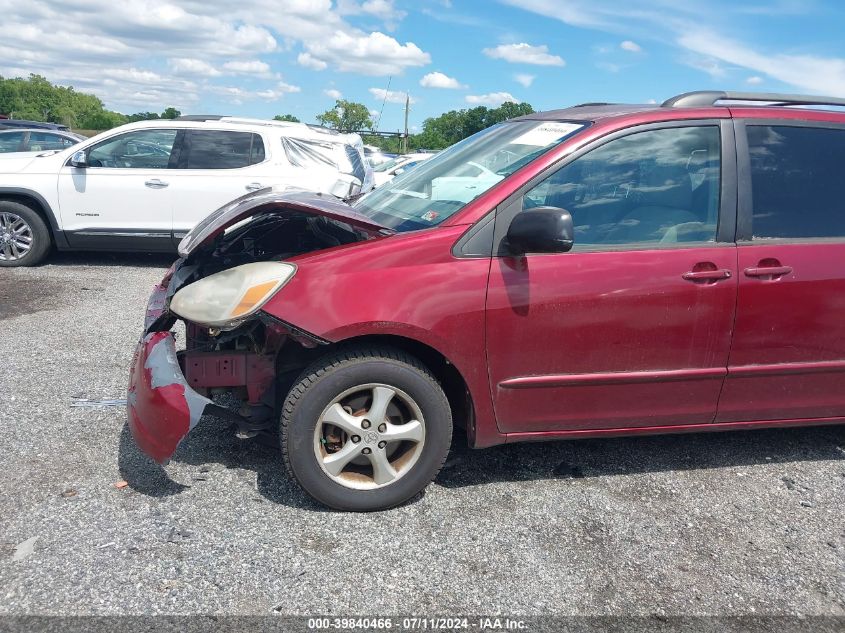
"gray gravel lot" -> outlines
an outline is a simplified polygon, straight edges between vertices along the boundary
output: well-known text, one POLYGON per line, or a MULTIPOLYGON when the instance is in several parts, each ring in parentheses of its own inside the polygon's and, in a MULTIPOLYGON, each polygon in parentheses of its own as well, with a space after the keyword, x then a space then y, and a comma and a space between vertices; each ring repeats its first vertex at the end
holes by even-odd
POLYGON ((838 427, 516 445, 471 452, 458 440, 443 472, 422 497, 394 511, 365 515, 331 513, 311 502, 285 474, 278 450, 263 443, 237 441, 221 419, 204 419, 164 470, 140 455, 129 436, 123 407, 71 408, 74 398, 124 398, 131 354, 140 331, 148 292, 170 263, 165 256, 60 255, 36 269, 0 269, 0 614, 220 613, 249 614, 545 613, 566 614, 845 614, 845 428, 838 427), (112 485, 121 479, 130 484, 122 490, 112 485))

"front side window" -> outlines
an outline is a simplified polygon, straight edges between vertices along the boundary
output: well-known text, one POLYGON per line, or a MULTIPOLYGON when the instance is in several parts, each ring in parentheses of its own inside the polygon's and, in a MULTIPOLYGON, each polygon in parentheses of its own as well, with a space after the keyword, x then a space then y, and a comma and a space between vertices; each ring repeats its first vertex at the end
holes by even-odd
POLYGON ((522 209, 548 205, 568 210, 572 215, 575 231, 575 248, 633 244, 671 245, 681 243, 715 241, 720 197, 720 132, 717 126, 696 127, 677 127, 639 132, 613 140, 584 155, 560 169, 524 195, 522 209))
POLYGON ((845 130, 804 127, 748 125, 747 130, 751 167, 752 205, 752 234, 754 240, 785 238, 818 238, 845 237, 845 198, 842 186, 842 170, 845 165, 845 130))
POLYGON ((164 169, 168 168, 172 150, 177 134, 177 130, 147 129, 128 132, 106 140, 94 146, 88 150, 87 158, 88 166, 94 168, 124 168, 147 169, 164 169))
POLYGON ((185 169, 232 169, 245 167, 262 162, 265 158, 264 144, 260 135, 255 133, 223 130, 191 130, 187 135, 179 167, 185 169))

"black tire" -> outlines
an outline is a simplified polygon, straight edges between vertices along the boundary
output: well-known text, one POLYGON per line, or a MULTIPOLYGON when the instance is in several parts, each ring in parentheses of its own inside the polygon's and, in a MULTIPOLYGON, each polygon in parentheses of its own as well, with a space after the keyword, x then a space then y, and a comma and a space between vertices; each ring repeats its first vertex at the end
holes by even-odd
POLYGON ((16 259, 3 259, 3 246, 0 242, 0 267, 11 267, 34 266, 41 262, 47 255, 52 245, 50 232, 44 220, 39 213, 29 206, 19 202, 7 200, 0 200, 0 213, 10 213, 16 215, 29 225, 32 236, 32 243, 28 252, 16 259))
POLYGON ((420 493, 435 477, 445 461, 451 444, 452 418, 449 403, 439 383, 427 368, 414 358, 396 349, 386 347, 345 348, 319 359, 305 370, 291 388, 282 409, 280 434, 282 451, 287 470, 306 492, 324 505, 343 511, 376 511, 395 507, 420 493), (342 393, 359 385, 380 383, 400 390, 414 400, 424 418, 425 438, 417 460, 400 478, 379 488, 364 490, 352 489, 334 481, 322 468, 315 453, 314 436, 318 419, 329 404, 342 393))

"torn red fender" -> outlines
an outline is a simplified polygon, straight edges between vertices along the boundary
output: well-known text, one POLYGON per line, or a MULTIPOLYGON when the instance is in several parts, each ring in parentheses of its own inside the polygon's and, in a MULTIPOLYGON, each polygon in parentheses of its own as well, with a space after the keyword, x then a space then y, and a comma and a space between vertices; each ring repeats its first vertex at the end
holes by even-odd
POLYGON ((206 406, 212 402, 189 387, 178 363, 174 338, 171 332, 155 332, 144 336, 137 346, 131 368, 127 399, 128 423, 135 442, 143 452, 159 463, 165 463, 172 455, 180 442, 198 422, 206 406))
POLYGON ((145 330, 163 314, 166 306, 167 280, 155 285, 147 306, 145 317, 145 330))

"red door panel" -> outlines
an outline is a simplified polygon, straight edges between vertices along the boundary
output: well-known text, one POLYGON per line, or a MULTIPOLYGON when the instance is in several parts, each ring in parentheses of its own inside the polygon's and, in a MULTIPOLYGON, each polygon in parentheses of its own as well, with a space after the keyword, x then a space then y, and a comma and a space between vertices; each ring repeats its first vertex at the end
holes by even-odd
POLYGON ((735 332, 729 363, 729 373, 719 405, 717 421, 769 420, 845 416, 845 244, 826 243, 782 244, 742 246, 738 248, 739 283, 735 332))
POLYGON ((736 295, 736 247, 714 245, 695 248, 535 255, 519 258, 493 258, 487 301, 487 343, 491 385, 499 429, 504 433, 712 422, 727 366, 736 295))

